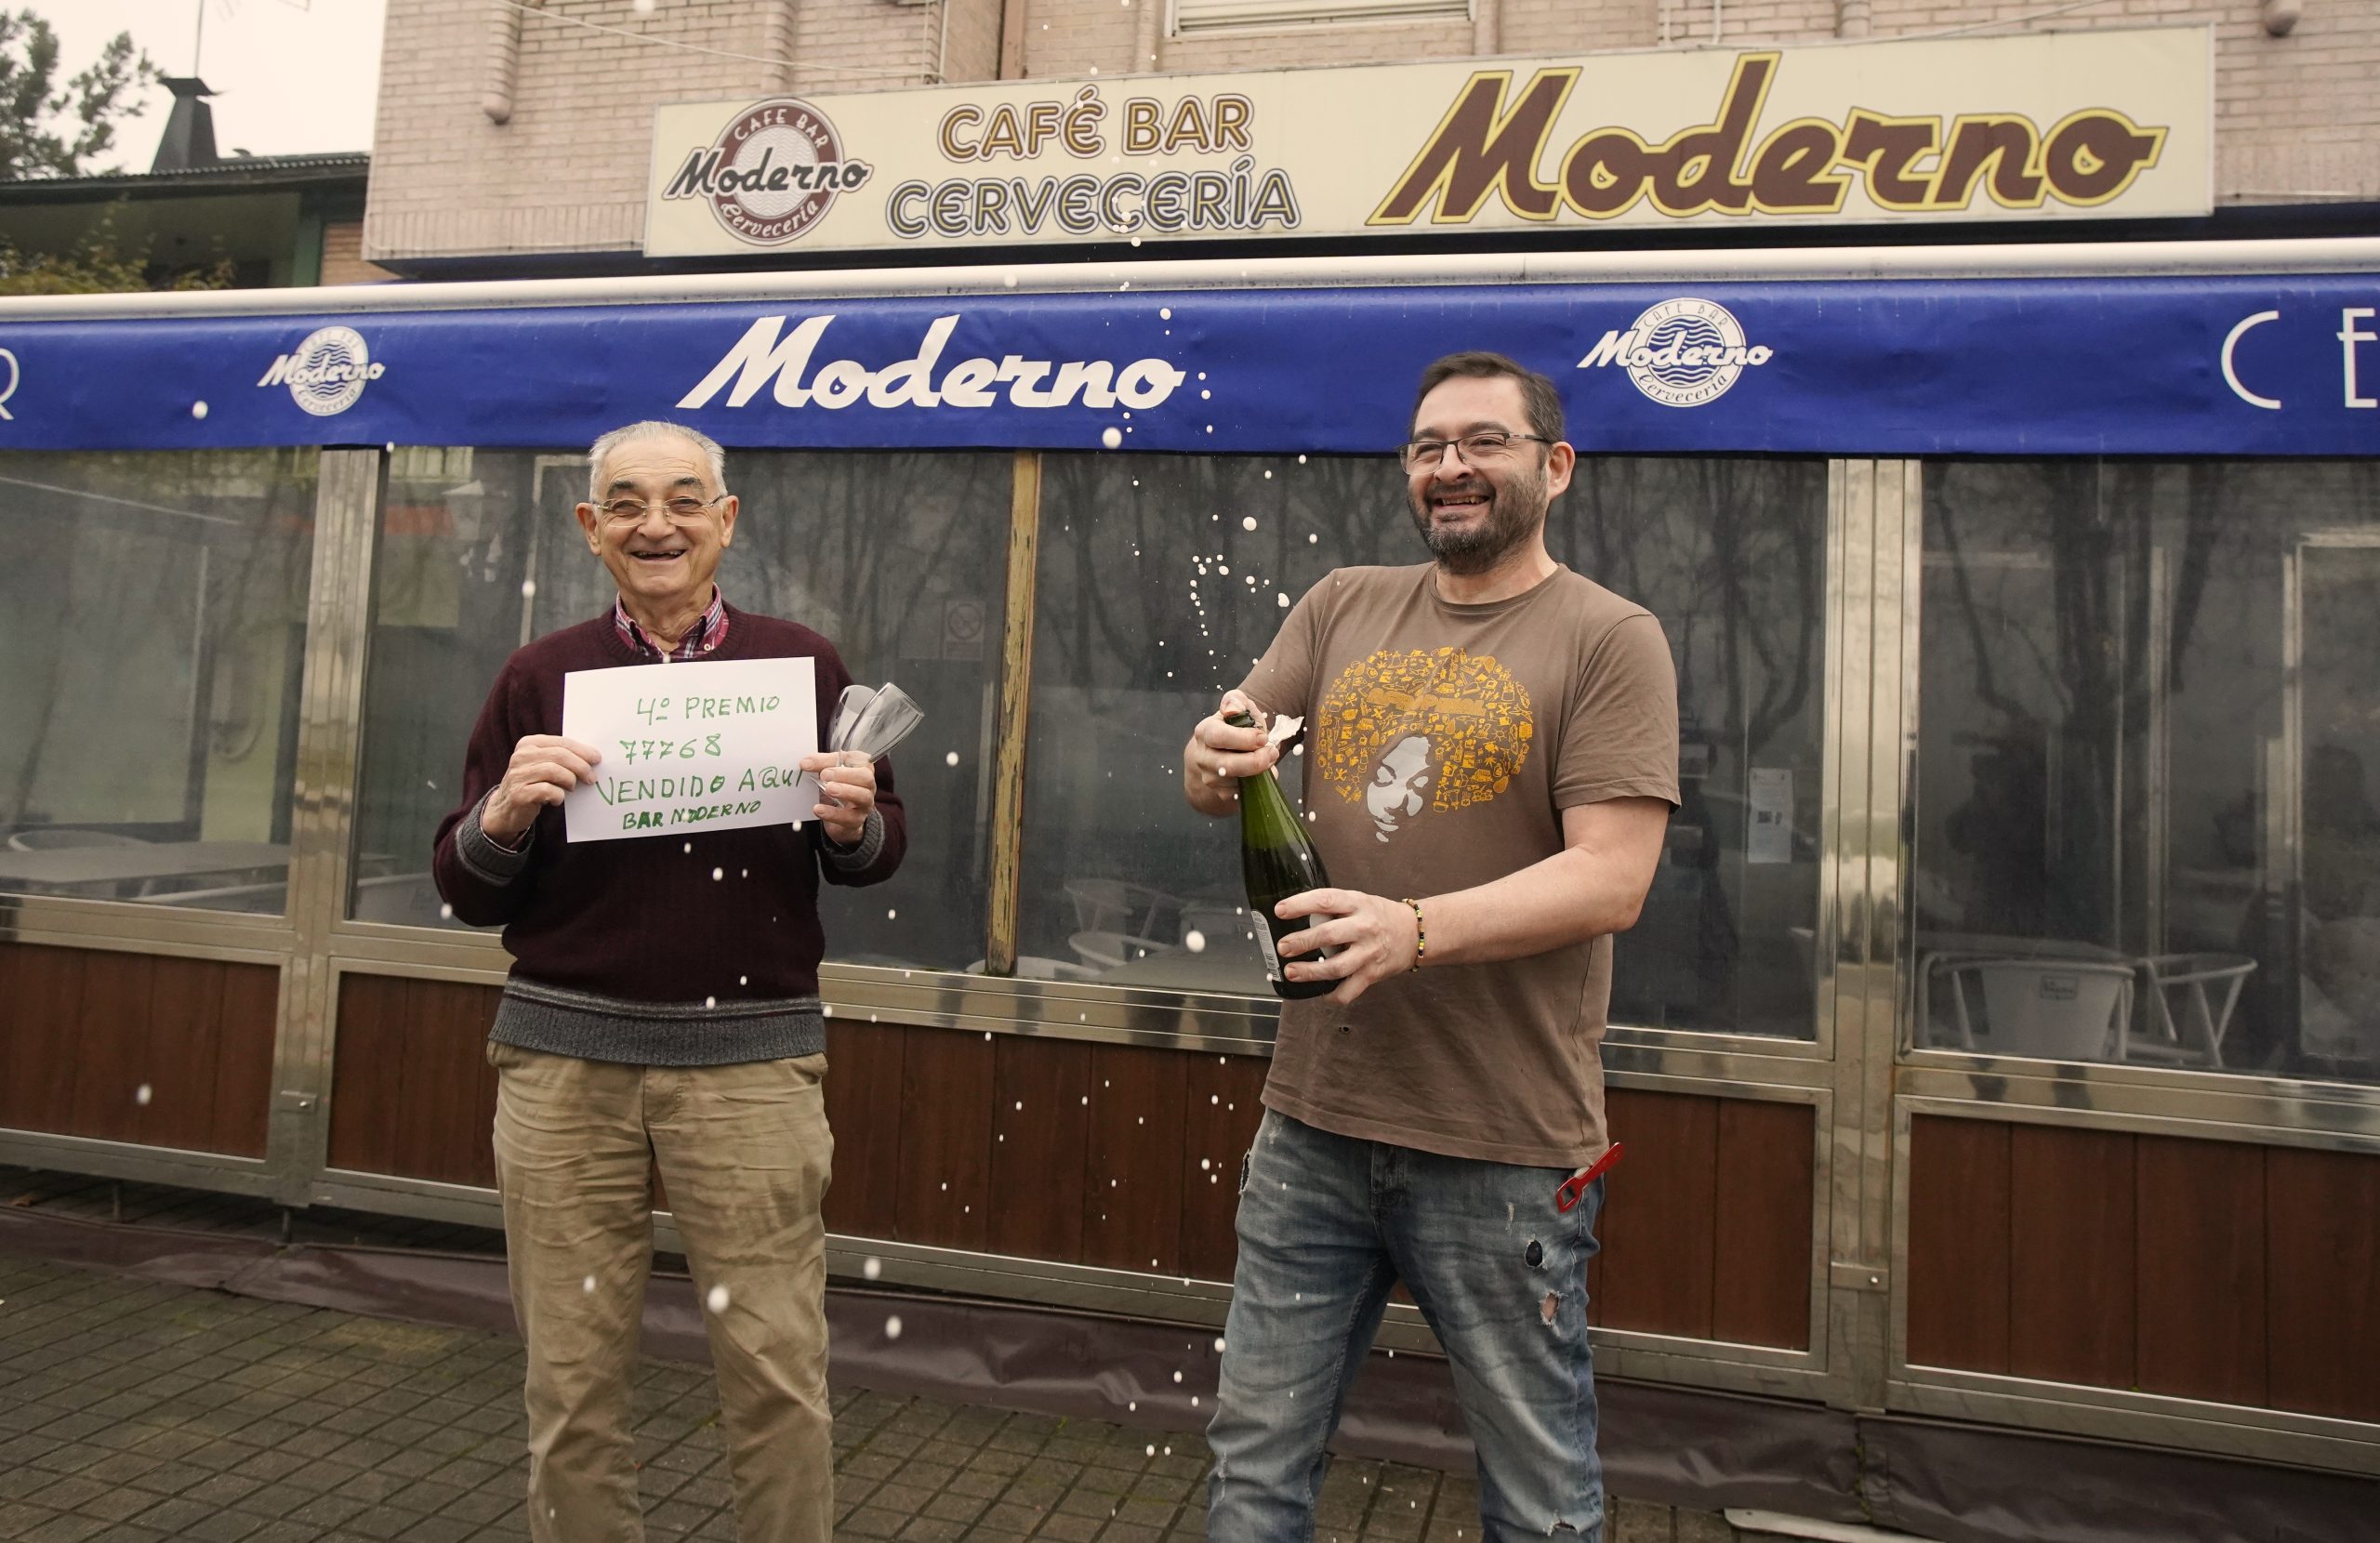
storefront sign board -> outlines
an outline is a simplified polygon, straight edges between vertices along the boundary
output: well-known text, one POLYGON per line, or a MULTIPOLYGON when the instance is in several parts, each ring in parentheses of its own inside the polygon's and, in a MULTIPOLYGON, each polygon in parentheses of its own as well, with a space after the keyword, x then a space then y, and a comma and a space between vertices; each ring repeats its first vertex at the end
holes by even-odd
POLYGON ((657 110, 649 178, 645 251, 654 257, 1387 235, 1625 226, 1724 226, 2199 216, 2212 208, 2212 38, 2203 26, 1252 72, 978 84, 929 89, 677 103, 657 110))

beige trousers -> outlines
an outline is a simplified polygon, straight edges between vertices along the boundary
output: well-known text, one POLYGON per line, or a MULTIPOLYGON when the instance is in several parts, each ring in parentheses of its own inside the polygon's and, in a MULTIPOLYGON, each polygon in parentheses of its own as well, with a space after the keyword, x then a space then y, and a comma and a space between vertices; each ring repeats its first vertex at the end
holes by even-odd
POLYGON ((487 1056, 500 1075, 494 1144, 504 1209, 511 1294, 526 1343, 530 1529, 535 1543, 641 1543, 642 1535, 632 1434, 631 1391, 651 1253, 651 1169, 657 1164, 700 1295, 721 1396, 741 1543, 829 1543, 833 1512, 822 1207, 833 1151, 822 1099, 826 1057, 706 1067, 641 1067, 545 1054, 491 1042, 487 1056))

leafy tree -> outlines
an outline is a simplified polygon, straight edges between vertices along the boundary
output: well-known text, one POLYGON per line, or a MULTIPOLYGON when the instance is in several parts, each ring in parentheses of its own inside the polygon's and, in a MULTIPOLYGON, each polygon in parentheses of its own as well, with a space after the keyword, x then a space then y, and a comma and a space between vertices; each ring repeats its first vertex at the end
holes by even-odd
POLYGON ((141 112, 139 92, 161 73, 126 33, 107 42, 95 62, 59 86, 59 44, 50 23, 30 9, 0 12, 0 181, 84 175, 93 160, 114 146, 116 122, 141 112))
POLYGON ((25 252, 0 235, 0 296, 50 295, 230 288, 235 284, 233 266, 229 260, 169 269, 150 263, 146 246, 121 247, 115 231, 115 206, 110 205, 71 250, 60 252, 25 252))

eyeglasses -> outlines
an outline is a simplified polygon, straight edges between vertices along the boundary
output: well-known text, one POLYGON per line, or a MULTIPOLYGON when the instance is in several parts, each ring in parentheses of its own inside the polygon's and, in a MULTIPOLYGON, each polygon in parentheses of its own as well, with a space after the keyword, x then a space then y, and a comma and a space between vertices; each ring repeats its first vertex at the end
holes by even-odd
MULTIPOLYGON (((707 499, 699 500, 687 496, 673 497, 659 505, 670 522, 681 524, 692 523, 728 495, 723 493, 707 499)), ((641 522, 651 507, 645 500, 635 498, 621 498, 597 505, 598 508, 606 521, 618 523, 641 522)))
POLYGON ((1528 441, 1549 444, 1554 442, 1542 436, 1498 431, 1479 431, 1452 440, 1417 439, 1399 445, 1397 453, 1404 467, 1412 471, 1437 468, 1449 445, 1457 447, 1464 463, 1474 466, 1501 461, 1512 455, 1514 442, 1528 441))

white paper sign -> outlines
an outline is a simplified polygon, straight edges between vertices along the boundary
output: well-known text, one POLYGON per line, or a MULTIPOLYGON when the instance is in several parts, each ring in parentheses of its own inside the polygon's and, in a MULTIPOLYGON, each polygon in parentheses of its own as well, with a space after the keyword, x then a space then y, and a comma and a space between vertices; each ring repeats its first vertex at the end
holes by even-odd
POLYGON ((817 802, 815 778, 798 770, 799 758, 817 749, 814 667, 808 657, 676 663, 573 672, 565 675, 562 732, 601 751, 593 784, 572 789, 563 800, 568 840, 578 842, 803 823, 817 802))
POLYGON ((1754 768, 1750 770, 1748 804, 1747 863, 1755 864, 1789 863, 1792 858, 1792 771, 1788 768, 1754 768))

